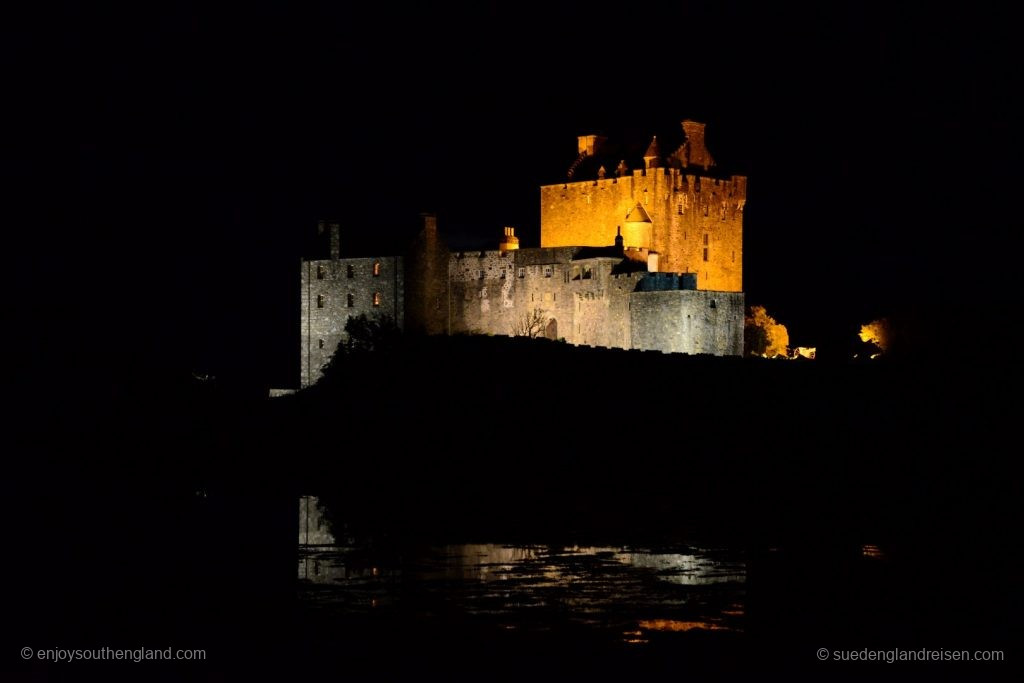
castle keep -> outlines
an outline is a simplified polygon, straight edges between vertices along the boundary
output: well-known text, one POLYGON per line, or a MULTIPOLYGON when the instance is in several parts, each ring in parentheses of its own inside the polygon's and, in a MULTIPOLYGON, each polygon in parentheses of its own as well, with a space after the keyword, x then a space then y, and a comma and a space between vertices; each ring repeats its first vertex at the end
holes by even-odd
POLYGON ((313 384, 345 335, 347 318, 361 314, 391 316, 406 331, 430 334, 471 333, 542 336, 581 345, 695 354, 741 355, 743 346, 744 296, 742 290, 742 220, 747 180, 743 176, 716 177, 701 122, 683 121, 683 143, 663 157, 656 137, 640 155, 592 134, 578 138, 578 155, 568 168, 565 182, 541 187, 541 247, 521 249, 513 228, 506 228, 497 250, 450 252, 438 234, 436 217, 426 216, 422 230, 403 255, 369 254, 356 258, 341 258, 341 225, 321 222, 319 230, 329 242, 330 258, 302 261, 301 386, 313 384))

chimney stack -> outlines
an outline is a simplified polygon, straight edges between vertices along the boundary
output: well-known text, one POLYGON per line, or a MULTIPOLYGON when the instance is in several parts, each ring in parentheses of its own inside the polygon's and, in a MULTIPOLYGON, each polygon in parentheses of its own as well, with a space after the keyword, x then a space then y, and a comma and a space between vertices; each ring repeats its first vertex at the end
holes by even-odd
POLYGON ((326 231, 328 234, 330 259, 335 260, 340 259, 340 224, 336 222, 327 222, 322 220, 318 221, 317 232, 318 236, 322 236, 326 231))
POLYGON ((514 227, 504 227, 504 236, 499 245, 500 252, 504 252, 519 249, 519 239, 514 234, 514 227))
POLYGON ((578 137, 578 155, 595 156, 606 139, 605 137, 596 135, 582 135, 578 137))
POLYGON ((430 233, 436 233, 437 229, 437 219, 436 214, 427 212, 421 214, 424 222, 423 224, 426 231, 430 233))
POLYGON ((705 124, 690 120, 683 120, 682 125, 686 139, 686 157, 683 161, 685 165, 693 165, 702 166, 705 170, 714 165, 714 161, 706 147, 705 140, 705 124))

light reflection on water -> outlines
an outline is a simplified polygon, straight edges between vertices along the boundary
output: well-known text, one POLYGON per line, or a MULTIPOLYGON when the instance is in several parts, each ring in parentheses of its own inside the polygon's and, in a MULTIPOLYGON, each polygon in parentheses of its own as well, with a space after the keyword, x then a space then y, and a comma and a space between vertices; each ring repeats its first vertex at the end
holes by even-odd
POLYGON ((299 559, 300 598, 309 605, 346 614, 383 610, 421 614, 459 613, 488 620, 505 629, 545 629, 560 625, 584 625, 620 634, 625 643, 645 643, 650 632, 741 631, 744 614, 746 566, 742 553, 733 550, 684 547, 659 548, 480 544, 459 544, 422 548, 384 557, 358 545, 300 546, 299 559))

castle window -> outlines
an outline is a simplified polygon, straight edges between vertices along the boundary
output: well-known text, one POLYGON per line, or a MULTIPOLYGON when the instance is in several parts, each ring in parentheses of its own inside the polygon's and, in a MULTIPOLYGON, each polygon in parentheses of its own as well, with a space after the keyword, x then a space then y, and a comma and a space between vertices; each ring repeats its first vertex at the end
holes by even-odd
POLYGON ((324 296, 322 295, 317 295, 317 308, 323 308, 324 306, 324 296))
POLYGON ((582 273, 582 279, 592 279, 592 267, 584 267, 582 273))
POLYGON ((324 347, 324 341, 323 339, 319 339, 318 342, 318 348, 323 349, 324 347))
POLYGON ((354 278, 355 274, 355 270, 353 265, 349 263, 346 267, 346 274, 348 279, 354 278))
POLYGON ((502 269, 499 276, 502 280, 506 279, 506 273, 504 269, 502 269))
POLYGON ((320 280, 324 279, 324 269, 322 264, 317 264, 316 279, 320 280))
POLYGON ((709 251, 707 247, 703 247, 703 261, 707 262, 709 260, 708 257, 708 251, 709 251))
POLYGON ((354 294, 348 292, 347 297, 347 307, 351 308, 354 307, 355 303, 355 298, 354 294))
POLYGON ((710 308, 712 309, 716 309, 716 303, 714 299, 710 300, 710 308))
POLYGON ((706 232, 703 236, 703 245, 708 247, 709 243, 709 236, 706 232))
POLYGON ((378 307, 376 306, 380 306, 381 301, 381 297, 380 292, 374 292, 373 297, 373 306, 378 307))
POLYGON ((380 261, 375 261, 373 264, 372 273, 374 277, 380 276, 381 270, 381 265, 380 261))
POLYGON ((485 278, 485 271, 483 270, 479 270, 478 273, 478 279, 482 279, 481 280, 485 278))
POLYGON ((553 267, 551 266, 545 266, 544 269, 544 276, 545 278, 549 278, 553 276, 553 267))
POLYGON ((518 271, 517 275, 520 279, 525 277, 525 269, 524 267, 520 267, 519 269, 518 267, 518 271))

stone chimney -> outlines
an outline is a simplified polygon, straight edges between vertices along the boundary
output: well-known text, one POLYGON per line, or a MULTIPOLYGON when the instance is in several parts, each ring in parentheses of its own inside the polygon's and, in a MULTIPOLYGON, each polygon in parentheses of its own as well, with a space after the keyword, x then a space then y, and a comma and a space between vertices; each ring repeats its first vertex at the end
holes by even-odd
POLYGON ((427 232, 436 234, 437 228, 437 219, 436 214, 426 212, 421 214, 424 222, 424 228, 427 232))
POLYGON ((683 161, 684 166, 694 165, 701 166, 706 170, 715 164, 705 144, 705 124, 689 120, 683 120, 682 125, 686 140, 683 147, 684 156, 683 161))
POLYGON ((594 156, 597 154, 601 146, 605 141, 606 137, 595 135, 582 135, 578 137, 578 155, 594 156))
POLYGON ((318 236, 322 236, 326 231, 328 234, 330 259, 335 260, 340 259, 340 224, 336 222, 319 221, 317 229, 318 236))
POLYGON ((502 240, 499 245, 500 252, 504 252, 519 249, 519 239, 514 234, 514 227, 504 227, 504 235, 502 240))

